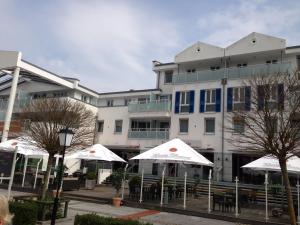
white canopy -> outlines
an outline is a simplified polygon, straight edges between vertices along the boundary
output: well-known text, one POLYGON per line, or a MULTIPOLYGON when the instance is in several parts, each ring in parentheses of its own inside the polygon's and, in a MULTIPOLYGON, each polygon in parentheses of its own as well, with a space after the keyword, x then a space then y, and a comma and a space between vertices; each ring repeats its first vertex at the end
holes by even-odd
POLYGON ((42 148, 37 147, 36 142, 34 142, 31 138, 27 137, 19 137, 19 138, 8 140, 1 143, 0 144, 0 149, 8 151, 13 151, 17 146, 17 153, 30 157, 39 157, 47 156, 49 155, 47 151, 42 148))
MULTIPOLYGON (((243 166, 241 167, 244 168, 249 168, 254 170, 273 171, 281 171, 278 159, 271 155, 267 155, 267 156, 262 157, 250 163, 243 166)), ((287 160, 287 168, 288 172, 295 173, 300 173, 300 158, 296 156, 293 156, 287 160)))
POLYGON ((200 165, 211 166, 214 164, 211 162, 191 147, 178 138, 176 138, 149 150, 141 154, 130 159, 131 160, 146 160, 155 163, 161 162, 162 163, 174 163, 195 164, 200 165))
POLYGON ((70 159, 72 158, 75 159, 93 160, 110 161, 117 161, 126 163, 126 161, 102 145, 100 144, 96 144, 83 150, 80 150, 74 153, 67 156, 69 160, 70 159))

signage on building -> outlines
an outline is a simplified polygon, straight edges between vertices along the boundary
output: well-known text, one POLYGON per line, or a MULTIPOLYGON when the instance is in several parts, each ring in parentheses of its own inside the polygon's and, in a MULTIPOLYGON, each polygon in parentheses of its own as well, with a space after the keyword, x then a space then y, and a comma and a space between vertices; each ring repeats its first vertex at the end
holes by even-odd
POLYGON ((0 149, 0 177, 9 177, 11 173, 12 165, 13 164, 14 152, 1 151, 0 149))

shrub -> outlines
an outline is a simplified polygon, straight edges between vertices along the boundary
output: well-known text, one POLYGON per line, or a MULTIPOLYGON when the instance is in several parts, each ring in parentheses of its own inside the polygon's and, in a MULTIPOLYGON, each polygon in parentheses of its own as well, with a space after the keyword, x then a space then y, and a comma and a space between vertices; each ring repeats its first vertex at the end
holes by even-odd
POLYGON ((133 176, 129 181, 128 185, 131 187, 140 186, 141 184, 141 177, 139 176, 133 176))
POLYGON ((86 176, 86 179, 91 180, 95 180, 97 177, 95 172, 88 172, 86 176))
POLYGON ((114 218, 105 217, 99 216, 95 214, 87 214, 83 215, 76 215, 74 225, 153 225, 149 223, 142 223, 138 221, 130 220, 125 220, 114 218))
POLYGON ((12 223, 12 225, 35 225, 37 220, 37 205, 33 202, 10 202, 9 206, 10 210, 10 212, 14 215, 12 223))
POLYGON ((111 181, 113 187, 115 188, 116 192, 116 197, 119 197, 119 192, 122 186, 122 182, 124 177, 124 172, 121 168, 115 171, 110 175, 108 179, 111 181))

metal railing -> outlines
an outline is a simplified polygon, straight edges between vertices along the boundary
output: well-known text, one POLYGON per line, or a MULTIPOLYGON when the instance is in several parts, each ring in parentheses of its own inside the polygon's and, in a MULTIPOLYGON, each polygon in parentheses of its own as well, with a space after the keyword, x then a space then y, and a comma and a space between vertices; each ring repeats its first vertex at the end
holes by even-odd
POLYGON ((291 72, 292 68, 290 61, 285 63, 271 64, 263 64, 249 65, 245 67, 236 67, 222 68, 218 70, 208 70, 198 71, 194 73, 185 73, 175 74, 173 79, 173 83, 175 84, 190 83, 210 81, 220 80, 225 77, 229 79, 234 79, 245 78, 256 75, 260 75, 273 74, 287 72, 291 72))
POLYGON ((128 132, 128 138, 131 139, 160 139, 165 140, 169 139, 169 129, 161 128, 154 128, 144 129, 138 128, 140 129, 130 129, 128 132))
POLYGON ((130 102, 128 105, 128 112, 132 113, 141 112, 170 112, 171 110, 171 101, 167 100, 153 100, 155 101, 150 101, 134 102, 130 102))

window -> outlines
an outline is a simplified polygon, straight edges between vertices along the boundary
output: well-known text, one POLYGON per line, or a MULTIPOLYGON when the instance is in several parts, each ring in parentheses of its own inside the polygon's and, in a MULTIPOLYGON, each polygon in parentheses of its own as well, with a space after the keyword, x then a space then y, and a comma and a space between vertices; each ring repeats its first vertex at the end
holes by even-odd
POLYGON ((180 95, 180 110, 181 114, 183 111, 183 113, 185 112, 189 112, 190 96, 190 92, 188 91, 184 92, 181 92, 180 95))
POLYGON ((115 123, 115 133, 121 133, 122 131, 122 122, 124 121, 120 120, 116 120, 115 123))
POLYGON ((245 106, 245 87, 236 87, 234 88, 233 89, 233 109, 236 110, 244 110, 245 106))
POLYGON ((179 131, 181 133, 188 133, 188 129, 189 125, 188 127, 189 120, 187 119, 179 119, 179 128, 180 126, 179 131))
POLYGON ((242 64, 237 64, 237 67, 241 68, 246 67, 247 67, 247 63, 240 63, 242 64))
POLYGON ((107 107, 112 107, 113 105, 113 100, 107 100, 107 107))
POLYGON ((127 106, 128 106, 128 103, 129 105, 132 100, 130 99, 125 99, 124 101, 124 105, 127 106))
POLYGON ((206 90, 206 99, 205 110, 206 112, 215 111, 216 97, 216 89, 209 89, 211 90, 206 90))
POLYGON ((266 100, 267 100, 271 102, 277 102, 277 85, 270 85, 272 86, 268 86, 267 88, 268 92, 267 90, 266 100))
POLYGON ((266 117, 265 120, 265 125, 266 133, 269 137, 269 135, 277 133, 278 129, 278 122, 276 117, 266 117))
POLYGON ((194 69, 188 69, 186 70, 188 74, 189 73, 195 73, 196 71, 196 69, 192 68, 194 69))
POLYGON ((215 118, 205 118, 205 133, 210 134, 214 134, 215 132, 215 118))
POLYGON ((212 66, 211 65, 210 70, 215 71, 220 69, 220 66, 212 66))
POLYGON ((173 71, 165 71, 165 78, 164 83, 172 83, 173 75, 173 71))
POLYGON ((158 175, 158 165, 160 164, 156 163, 153 163, 152 166, 152 175, 158 175))
POLYGON ((233 133, 239 134, 243 134, 245 131, 245 125, 244 118, 233 118, 233 133))
POLYGON ((101 132, 102 134, 104 126, 104 121, 98 121, 98 132, 101 132))

